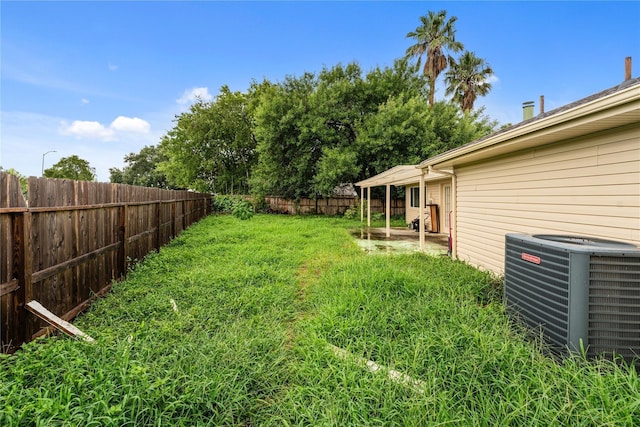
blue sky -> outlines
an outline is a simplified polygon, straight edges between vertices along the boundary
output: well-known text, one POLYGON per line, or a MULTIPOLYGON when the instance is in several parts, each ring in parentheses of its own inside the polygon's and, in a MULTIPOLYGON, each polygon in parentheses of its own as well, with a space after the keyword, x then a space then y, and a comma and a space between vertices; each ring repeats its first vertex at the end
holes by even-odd
MULTIPOLYGON (((547 111, 620 83, 624 77, 624 57, 631 56, 635 61, 633 77, 640 75, 640 2, 366 2, 152 2, 148 1, 72 2, 0 1, 0 112, 0 166, 16 169, 24 175, 40 175, 44 152, 55 150, 45 156, 45 169, 65 156, 78 155, 96 168, 99 181, 109 181, 109 167, 123 167, 123 156, 155 143, 172 127, 175 115, 187 110, 195 95, 214 97, 225 83, 233 90, 245 91, 252 80, 282 81, 286 75, 300 76, 305 71, 314 72, 341 63, 358 62, 365 72, 376 66, 391 66, 412 42, 404 36, 419 25, 419 17, 431 11, 447 10, 449 16, 457 16, 457 39, 494 68, 493 91, 475 104, 485 106, 485 114, 503 124, 520 122, 522 101, 536 101, 544 94, 547 111)), ((442 99, 444 90, 439 89, 435 98, 442 99)))

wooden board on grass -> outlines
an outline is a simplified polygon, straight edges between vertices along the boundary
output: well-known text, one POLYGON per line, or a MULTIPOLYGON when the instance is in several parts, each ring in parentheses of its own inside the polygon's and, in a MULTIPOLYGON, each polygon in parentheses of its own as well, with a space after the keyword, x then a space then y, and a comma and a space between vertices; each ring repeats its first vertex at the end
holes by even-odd
POLYGON ((80 330, 72 324, 60 318, 41 305, 38 301, 33 300, 26 304, 27 309, 38 317, 59 330, 70 336, 78 337, 88 342, 96 342, 93 338, 80 330))

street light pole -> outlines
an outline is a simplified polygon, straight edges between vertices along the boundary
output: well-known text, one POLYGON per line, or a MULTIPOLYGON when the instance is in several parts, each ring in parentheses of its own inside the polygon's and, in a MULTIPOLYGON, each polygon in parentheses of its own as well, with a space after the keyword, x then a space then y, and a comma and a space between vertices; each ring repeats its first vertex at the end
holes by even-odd
POLYGON ((41 176, 45 175, 44 174, 44 160, 46 155, 50 153, 54 153, 58 151, 55 150, 51 150, 46 152, 42 154, 42 167, 41 176))

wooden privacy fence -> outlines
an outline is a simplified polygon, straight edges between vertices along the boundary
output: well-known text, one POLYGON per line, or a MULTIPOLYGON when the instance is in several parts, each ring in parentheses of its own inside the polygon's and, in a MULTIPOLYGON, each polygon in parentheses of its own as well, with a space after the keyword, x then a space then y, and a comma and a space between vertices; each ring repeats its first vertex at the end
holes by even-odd
MULTIPOLYGON (((357 197, 345 197, 323 198, 314 199, 304 198, 298 202, 278 197, 267 196, 265 200, 271 210, 278 213, 336 215, 343 214, 349 207, 358 205, 361 200, 357 197)), ((391 199, 390 213, 392 216, 405 214, 405 199, 391 199)), ((385 213, 385 201, 381 199, 371 199, 371 211, 374 213, 385 213)))
POLYGON ((65 320, 71 320, 88 305, 93 298, 108 291, 113 281, 125 276, 130 263, 163 246, 189 226, 211 212, 211 195, 185 191, 175 191, 115 184, 49 179, 30 177, 28 183, 28 202, 23 199, 17 177, 0 172, 0 337, 3 352, 10 352, 46 331, 44 323, 25 309, 27 303, 35 299, 53 313, 65 320))

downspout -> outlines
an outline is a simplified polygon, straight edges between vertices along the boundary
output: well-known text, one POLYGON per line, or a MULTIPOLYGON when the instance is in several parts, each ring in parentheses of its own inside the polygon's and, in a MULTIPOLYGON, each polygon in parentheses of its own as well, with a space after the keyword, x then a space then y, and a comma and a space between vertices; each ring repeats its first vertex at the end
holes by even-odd
POLYGON ((452 180, 451 187, 451 210, 452 214, 450 218, 449 223, 451 231, 451 259, 457 259, 457 177, 453 166, 450 171, 440 170, 434 169, 432 165, 428 165, 429 172, 433 172, 442 174, 450 176, 452 180))

